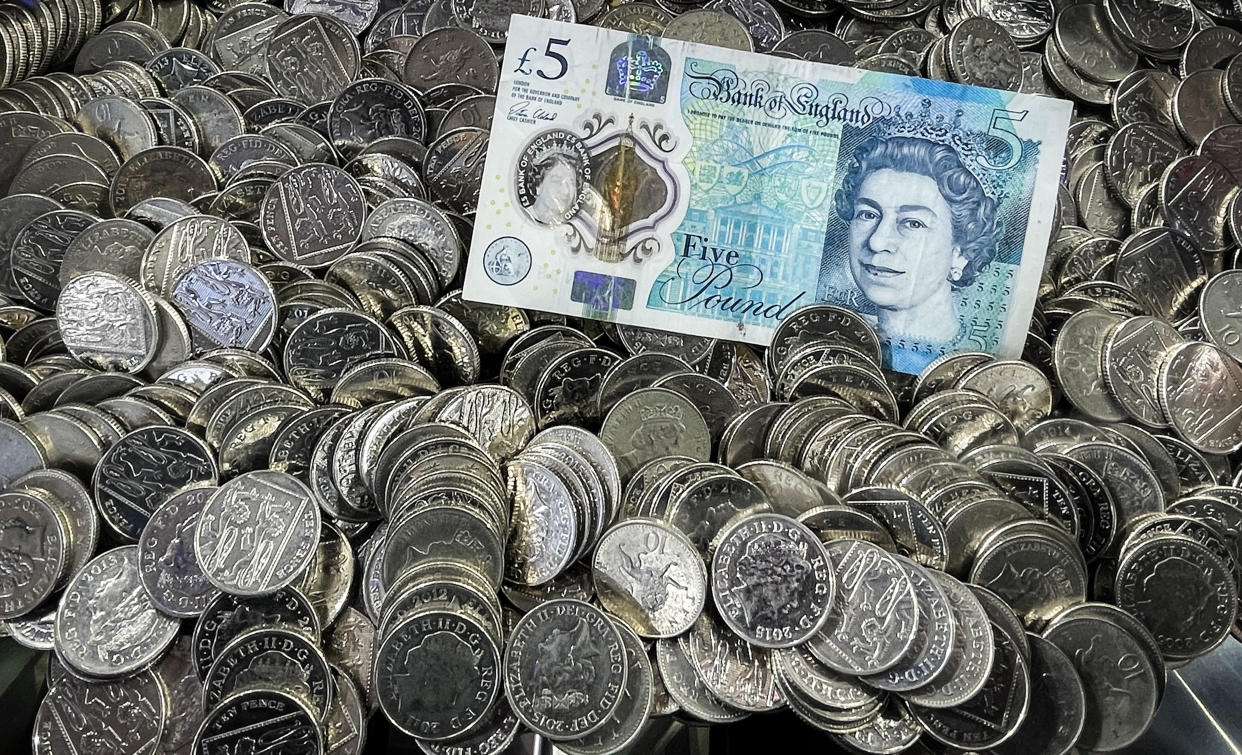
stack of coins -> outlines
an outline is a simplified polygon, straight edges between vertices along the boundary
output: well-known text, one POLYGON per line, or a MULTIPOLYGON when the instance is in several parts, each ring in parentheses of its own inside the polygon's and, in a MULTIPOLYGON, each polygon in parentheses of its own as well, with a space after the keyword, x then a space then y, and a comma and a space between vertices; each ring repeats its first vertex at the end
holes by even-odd
POLYGON ((1242 40, 1236 8, 1219 2, 1014 3, 767 0, 504 0, 216 2, 56 2, 0 7, 0 514, 4 535, 0 620, 16 642, 53 653, 34 736, 35 753, 50 755, 97 743, 119 752, 233 754, 277 742, 289 753, 361 753, 373 713, 432 755, 501 753, 523 730, 539 733, 567 752, 600 755, 629 747, 661 720, 719 725, 784 708, 846 748, 877 753, 919 748, 1055 753, 1118 750, 1139 739, 1157 712, 1168 671, 1209 653, 1237 630, 1242 490, 1242 348, 1235 316, 1240 297, 1242 40), (790 313, 765 348, 464 301, 460 291, 510 12, 531 14, 840 65, 1067 97, 1078 103, 1036 312, 1022 360, 954 352, 911 377, 884 368, 882 340, 859 315, 819 304, 790 313))

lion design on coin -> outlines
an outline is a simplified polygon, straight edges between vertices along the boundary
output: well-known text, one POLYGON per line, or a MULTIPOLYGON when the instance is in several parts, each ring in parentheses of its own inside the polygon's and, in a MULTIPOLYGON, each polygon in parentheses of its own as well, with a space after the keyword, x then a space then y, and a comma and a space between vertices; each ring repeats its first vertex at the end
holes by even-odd
POLYGON ((589 640, 589 628, 585 622, 579 621, 572 627, 566 628, 558 627, 553 629, 539 645, 538 656, 542 660, 535 668, 532 674, 534 706, 538 712, 550 715, 582 708, 590 703, 589 687, 596 681, 596 664, 600 659, 600 652, 591 646, 589 640))

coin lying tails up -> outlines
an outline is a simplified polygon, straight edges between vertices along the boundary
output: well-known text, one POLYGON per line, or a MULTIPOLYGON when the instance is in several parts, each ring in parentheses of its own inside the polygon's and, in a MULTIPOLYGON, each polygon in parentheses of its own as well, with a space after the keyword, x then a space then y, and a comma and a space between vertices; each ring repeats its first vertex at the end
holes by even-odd
POLYGON ((862 753, 953 750, 1052 754, 1119 751, 1141 740, 1161 705, 1168 673, 1242 636, 1238 621, 1242 518, 1242 351, 1238 328, 1242 223, 1242 35, 1236 11, 1219 3, 1010 4, 777 0, 222 2, 57 0, 0 11, 0 582, 0 623, 16 642, 48 653, 47 687, 32 728, 35 754, 59 755, 96 741, 122 753, 236 755, 278 740, 286 753, 359 755, 376 729, 432 755, 497 755, 531 731, 573 755, 619 753, 679 722, 720 726, 775 713, 862 753), (868 144, 862 120, 829 141, 817 127, 773 131, 782 113, 746 103, 755 86, 794 91, 783 58, 841 66, 832 75, 863 84, 936 78, 936 96, 970 91, 1000 110, 983 127, 937 104, 887 124, 935 143, 930 168, 920 145, 868 144), (660 257, 637 237, 670 212, 692 225, 675 246, 734 284, 759 286, 741 255, 761 260, 769 307, 790 287, 808 291, 759 337, 722 318, 709 334, 666 316, 643 322, 600 313, 649 307, 660 257), (1005 110, 1007 102, 1064 108, 1017 94, 1068 98, 1076 107, 1062 156, 1005 110), (659 115, 692 86, 728 87, 698 101, 679 142, 659 115), (633 121, 591 106, 594 86, 635 111, 633 121), (936 300, 912 320, 898 290, 936 300), (529 30, 556 28, 580 42, 534 41, 529 30), (618 42, 583 51, 580 41, 607 28, 618 42), (570 68, 589 93, 555 89, 570 68), (475 301, 479 281, 508 295, 475 301), (955 330, 944 343, 910 336, 955 330))

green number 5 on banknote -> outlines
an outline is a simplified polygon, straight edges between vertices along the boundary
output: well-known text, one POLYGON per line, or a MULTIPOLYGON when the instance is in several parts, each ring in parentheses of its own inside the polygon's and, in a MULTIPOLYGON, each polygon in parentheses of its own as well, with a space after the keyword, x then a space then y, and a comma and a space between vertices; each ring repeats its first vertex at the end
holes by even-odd
POLYGON ((871 320, 884 341, 886 367, 912 374, 943 353, 969 349, 1016 357, 1022 350, 1048 243, 1071 105, 1053 99, 766 56, 515 15, 510 31, 465 284, 465 298, 765 345, 779 321, 801 306, 823 301, 852 309, 871 320))

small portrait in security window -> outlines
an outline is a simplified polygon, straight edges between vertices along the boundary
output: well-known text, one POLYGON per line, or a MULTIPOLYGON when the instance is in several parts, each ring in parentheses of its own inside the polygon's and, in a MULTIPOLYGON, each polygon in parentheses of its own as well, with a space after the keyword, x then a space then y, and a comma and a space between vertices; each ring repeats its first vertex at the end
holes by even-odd
POLYGON ((887 338, 949 347, 963 337, 957 299, 959 291, 973 283, 977 274, 991 262, 996 253, 997 205, 952 146, 917 137, 871 137, 859 143, 835 199, 835 210, 846 227, 849 272, 856 286, 875 309, 878 330, 887 338))

